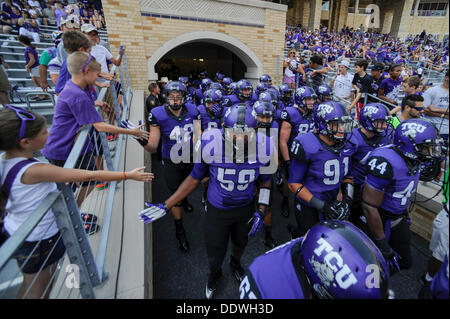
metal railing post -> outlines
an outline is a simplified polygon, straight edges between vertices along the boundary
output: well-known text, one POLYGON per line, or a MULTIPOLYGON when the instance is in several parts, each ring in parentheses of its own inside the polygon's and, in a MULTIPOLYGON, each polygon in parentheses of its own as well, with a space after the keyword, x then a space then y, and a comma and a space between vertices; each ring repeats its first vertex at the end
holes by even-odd
POLYGON ((115 111, 115 118, 116 116, 117 125, 120 125, 120 112, 118 103, 117 90, 116 92, 115 82, 113 79, 110 83, 110 89, 113 100, 114 107, 115 111))
POLYGON ((128 106, 128 103, 127 94, 125 94, 125 84, 123 75, 123 71, 122 70, 123 66, 121 65, 119 68, 119 72, 121 87, 123 94, 122 93, 123 99, 123 104, 125 109, 125 106, 128 106))
POLYGON ((81 266, 80 273, 88 279, 84 286, 80 284, 83 298, 95 298, 92 288, 101 284, 100 276, 97 271, 94 257, 80 215, 79 209, 75 200, 71 187, 63 183, 58 183, 57 185, 65 201, 59 201, 55 203, 54 212, 55 218, 58 226, 61 231, 68 255, 71 262, 81 266))

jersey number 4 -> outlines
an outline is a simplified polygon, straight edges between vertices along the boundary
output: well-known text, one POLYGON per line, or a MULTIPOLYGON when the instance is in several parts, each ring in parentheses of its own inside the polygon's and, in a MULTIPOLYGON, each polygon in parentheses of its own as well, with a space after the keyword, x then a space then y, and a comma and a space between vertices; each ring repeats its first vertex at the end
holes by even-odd
POLYGON ((415 181, 411 181, 410 182, 406 188, 402 191, 397 192, 393 193, 393 197, 401 199, 401 205, 403 206, 407 204, 408 200, 411 196, 414 190, 415 181))
POLYGON ((193 131, 193 124, 188 124, 184 125, 183 130, 179 126, 175 126, 172 130, 169 136, 170 139, 176 141, 176 143, 182 143, 184 139, 184 143, 185 142, 188 142, 190 138, 193 131), (184 134, 184 138, 183 137, 184 134))
POLYGON ((217 180, 219 181, 222 188, 230 192, 234 191, 235 187, 240 191, 244 190, 248 187, 249 183, 253 182, 255 179, 256 173, 255 175, 255 170, 251 169, 245 169, 240 171, 238 175, 238 179, 237 186, 235 185, 234 181, 230 180, 226 180, 224 175, 229 175, 236 176, 236 169, 231 169, 218 168, 217 180))

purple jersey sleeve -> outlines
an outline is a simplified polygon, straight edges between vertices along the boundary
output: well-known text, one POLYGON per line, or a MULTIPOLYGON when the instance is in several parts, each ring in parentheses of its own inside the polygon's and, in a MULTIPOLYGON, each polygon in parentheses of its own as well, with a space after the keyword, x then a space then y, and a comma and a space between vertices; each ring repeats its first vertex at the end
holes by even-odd
POLYGON ((191 177, 197 180, 201 180, 204 178, 208 171, 208 164, 204 163, 195 163, 192 171, 190 175, 191 175, 191 177))

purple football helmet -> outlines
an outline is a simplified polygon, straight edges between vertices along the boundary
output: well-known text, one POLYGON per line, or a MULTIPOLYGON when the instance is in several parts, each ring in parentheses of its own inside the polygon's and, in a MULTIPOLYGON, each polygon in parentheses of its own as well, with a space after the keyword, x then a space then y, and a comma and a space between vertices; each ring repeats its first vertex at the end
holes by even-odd
POLYGON ((259 116, 264 117, 270 117, 270 122, 262 122, 258 120, 257 127, 260 128, 271 128, 274 115, 275 115, 275 110, 274 106, 270 103, 266 101, 261 101, 259 100, 254 103, 253 107, 254 111, 255 112, 257 117, 259 116))
POLYGON ((230 83, 230 84, 228 88, 227 94, 229 95, 236 94, 237 96, 238 92, 238 87, 237 82, 234 82, 230 83))
POLYGON ((405 156, 413 160, 423 163, 427 163, 431 161, 441 159, 442 155, 442 150, 443 140, 439 135, 437 128, 429 121, 422 119, 409 119, 399 124, 394 133, 394 144, 405 156))
POLYGON ((217 89, 223 91, 223 87, 220 83, 214 82, 209 86, 209 89, 217 89))
POLYGON ((260 94, 268 89, 268 87, 267 83, 263 82, 259 82, 256 87, 256 93, 259 97, 260 94))
POLYGON ((207 78, 203 78, 205 79, 202 79, 201 84, 201 88, 204 92, 205 91, 211 87, 209 86, 213 83, 211 79, 207 78))
POLYGON ((208 89, 205 93, 204 95, 203 102, 207 110, 208 111, 212 113, 216 117, 221 115, 223 108, 222 102, 223 100, 223 95, 221 90, 219 89, 208 89), (208 103, 209 105, 206 104, 208 103))
POLYGON ((263 82, 268 84, 268 86, 271 86, 272 85, 272 81, 271 77, 267 74, 263 74, 259 79, 259 82, 263 82))
POLYGON ((348 222, 335 220, 329 220, 314 226, 306 233, 301 244, 301 253, 302 266, 316 295, 323 299, 383 299, 391 297, 389 271, 384 258, 377 246, 360 230, 348 222), (372 282, 370 286, 367 281, 369 274, 375 271, 377 275, 373 278, 379 282, 372 282))
POLYGON ((252 96, 253 90, 252 84, 247 80, 245 79, 241 79, 237 84, 238 93, 239 97, 245 100, 250 100, 252 96), (245 94, 243 91, 245 90, 249 90, 249 93, 245 94))
POLYGON ((229 85, 233 82, 231 78, 229 77, 224 77, 222 81, 222 86, 226 89, 224 90, 228 90, 229 85))
POLYGON ((293 91, 290 85, 286 84, 284 84, 279 87, 279 96, 282 102, 287 103, 291 102, 293 97, 293 91))
POLYGON ((254 113, 252 108, 248 107, 245 103, 238 103, 228 108, 224 116, 223 123, 223 128, 231 128, 238 131, 243 132, 247 131, 252 128, 256 128, 257 122, 256 113, 254 113))
POLYGON ((217 72, 215 76, 215 80, 218 81, 222 81, 224 79, 225 75, 223 73, 219 72, 217 72))
POLYGON ((180 82, 184 84, 186 88, 188 86, 189 80, 187 76, 180 76, 178 80, 180 82))
POLYGON ((207 74, 207 72, 208 71, 204 70, 200 72, 199 75, 199 79, 201 80, 205 78, 206 78, 207 74))
POLYGON ((376 134, 380 134, 384 133, 387 127, 387 122, 391 117, 387 108, 384 104, 378 103, 368 103, 361 109, 360 114, 359 122, 363 128, 367 130, 376 134))
POLYGON ((313 89, 307 86, 303 86, 296 89, 295 94, 294 100, 296 104, 304 110, 306 114, 312 114, 315 105, 317 101, 317 96, 313 89), (314 99, 314 103, 308 107, 308 105, 305 101, 305 99, 314 99))
POLYGON ((317 96, 320 102, 325 102, 331 99, 332 90, 330 86, 326 84, 322 84, 318 86, 316 90, 317 92, 317 96))
POLYGON ((267 91, 261 93, 259 96, 258 100, 261 101, 265 101, 271 103, 276 110, 278 106, 278 103, 275 97, 272 92, 271 92, 267 90, 267 91))
POLYGON ((177 110, 181 108, 185 101, 185 98, 187 91, 186 87, 181 82, 175 81, 171 81, 169 82, 168 82, 164 89, 166 101, 173 110, 177 110), (181 103, 174 102, 172 105, 169 102, 170 99, 169 94, 173 92, 178 92, 182 94, 183 98, 181 102, 181 103))
POLYGON ((326 136, 336 143, 338 148, 343 146, 347 137, 347 134, 351 132, 353 122, 351 117, 347 113, 346 109, 341 103, 334 101, 328 101, 318 105, 314 110, 313 114, 314 126, 318 133, 326 136))

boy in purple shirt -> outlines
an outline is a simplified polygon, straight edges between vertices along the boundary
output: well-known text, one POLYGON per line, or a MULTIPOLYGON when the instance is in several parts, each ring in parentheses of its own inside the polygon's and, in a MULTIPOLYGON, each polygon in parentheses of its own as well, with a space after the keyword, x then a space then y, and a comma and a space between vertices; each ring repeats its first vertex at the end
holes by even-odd
MULTIPOLYGON (((50 163, 60 166, 64 166, 74 144, 78 132, 84 126, 90 124, 99 132, 107 132, 117 134, 126 134, 133 135, 139 138, 148 138, 149 133, 141 130, 141 126, 131 130, 125 129, 104 123, 103 120, 95 108, 95 101, 90 88, 96 81, 100 70, 100 64, 91 56, 85 52, 76 52, 71 54, 67 60, 68 69, 72 76, 59 96, 55 108, 55 112, 51 129, 51 133, 43 150, 42 154, 48 159, 50 163)), ((94 170, 96 165, 92 161, 92 146, 89 139, 84 147, 84 152, 78 161, 76 167, 94 170), (90 163, 87 159, 91 159, 90 163)), ((78 196, 78 203, 79 207, 87 192, 93 188, 91 186, 89 190, 83 187, 83 194, 78 196)))
MULTIPOLYGON (((394 64, 389 68, 390 78, 383 80, 380 85, 378 93, 378 97, 383 100, 394 105, 398 105, 398 97, 400 90, 402 82, 402 78, 400 76, 402 68, 400 64, 394 64)), ((392 106, 388 105, 389 109, 393 108, 392 106)))

